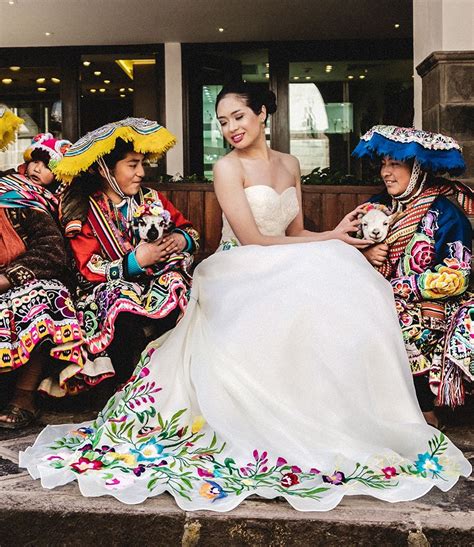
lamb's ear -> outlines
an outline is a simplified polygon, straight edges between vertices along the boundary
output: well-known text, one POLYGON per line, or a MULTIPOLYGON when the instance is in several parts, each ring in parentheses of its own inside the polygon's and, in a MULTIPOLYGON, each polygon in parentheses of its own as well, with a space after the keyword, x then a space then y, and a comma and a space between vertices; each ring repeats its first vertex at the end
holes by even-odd
POLYGON ((359 213, 357 216, 357 220, 360 220, 364 215, 365 217, 365 213, 359 213))

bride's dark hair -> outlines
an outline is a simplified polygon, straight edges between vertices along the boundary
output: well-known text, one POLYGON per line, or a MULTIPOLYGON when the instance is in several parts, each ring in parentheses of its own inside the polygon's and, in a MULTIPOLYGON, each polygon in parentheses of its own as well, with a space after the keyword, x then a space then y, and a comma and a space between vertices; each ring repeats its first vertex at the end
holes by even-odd
POLYGON ((251 83, 239 81, 226 84, 217 96, 215 105, 216 111, 219 103, 224 97, 230 94, 235 94, 242 98, 246 104, 256 115, 260 114, 262 110, 262 106, 265 106, 267 115, 265 120, 265 122, 269 115, 277 111, 276 97, 274 93, 267 88, 266 84, 251 83))

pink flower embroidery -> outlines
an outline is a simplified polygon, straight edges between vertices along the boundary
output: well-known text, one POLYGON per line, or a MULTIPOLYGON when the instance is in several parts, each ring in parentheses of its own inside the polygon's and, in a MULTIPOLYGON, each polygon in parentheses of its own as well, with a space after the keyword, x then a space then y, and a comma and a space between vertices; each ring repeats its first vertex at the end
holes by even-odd
POLYGON ((103 468, 103 463, 98 460, 91 460, 85 457, 80 457, 78 461, 70 465, 72 468, 79 473, 83 473, 89 470, 97 470, 103 468))
POLYGON ((389 466, 382 469, 381 470, 383 474, 384 474, 386 479, 391 479, 391 478, 396 476, 397 474, 396 469, 393 467, 389 466))
POLYGON ((214 477, 214 474, 203 468, 197 468, 198 475, 202 477, 214 477))
POLYGON ((418 240, 413 244, 411 251, 411 255, 409 261, 410 270, 415 273, 423 273, 427 269, 433 264, 435 258, 435 254, 433 246, 424 240, 418 240))

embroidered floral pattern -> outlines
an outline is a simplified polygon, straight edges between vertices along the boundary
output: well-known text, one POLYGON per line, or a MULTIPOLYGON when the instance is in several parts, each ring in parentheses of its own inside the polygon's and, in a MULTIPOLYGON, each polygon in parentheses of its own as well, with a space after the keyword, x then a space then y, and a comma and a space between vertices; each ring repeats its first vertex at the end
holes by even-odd
POLYGON ((232 248, 240 246, 240 245, 237 239, 233 238, 232 238, 228 240, 221 241, 220 246, 221 250, 224 251, 232 249, 232 248))
POLYGON ((466 279, 463 273, 457 269, 452 269, 445 266, 441 266, 434 272, 427 272, 421 275, 419 283, 422 295, 426 298, 436 298, 454 296, 461 294, 466 288, 466 279))
POLYGON ((404 262, 405 260, 404 269, 408 275, 422 273, 434 263, 435 257, 434 245, 431 242, 430 238, 422 234, 417 234, 412 240, 407 247, 404 256, 404 262))
MULTIPOLYGON (((190 420, 188 409, 182 409, 168 417, 162 416, 157 408, 156 397, 163 389, 153 381, 149 380, 150 372, 147 365, 154 349, 141 362, 141 368, 135 378, 125 386, 124 390, 110 400, 108 406, 93 425, 77 429, 68 436, 58 440, 51 446, 51 452, 42 460, 55 469, 69 468, 79 475, 92 472, 106 490, 117 490, 142 480, 151 494, 167 490, 188 500, 198 497, 215 504, 230 496, 248 495, 262 488, 273 490, 276 494, 320 500, 335 488, 344 488, 353 483, 375 489, 396 488, 402 478, 419 477, 426 479, 443 479, 447 441, 441 432, 430 440, 426 451, 419 454, 416 461, 403 461, 383 468, 345 461, 342 468, 328 469, 323 473, 316 467, 305 469, 281 456, 255 449, 247 461, 236 462, 233 458, 222 456, 225 446, 206 425, 203 416, 196 416, 190 420)), ((374 455, 373 462, 384 461, 374 455)))
POLYGON ((420 222, 415 232, 403 251, 390 281, 395 295, 396 306, 408 356, 413 374, 428 374, 431 388, 437 397, 438 404, 454 406, 464 403, 463 377, 474 380, 474 363, 472 357, 472 342, 469 338, 468 311, 474 307, 473 293, 468 289, 471 266, 470 234, 462 215, 449 201, 443 197, 434 201, 420 222))

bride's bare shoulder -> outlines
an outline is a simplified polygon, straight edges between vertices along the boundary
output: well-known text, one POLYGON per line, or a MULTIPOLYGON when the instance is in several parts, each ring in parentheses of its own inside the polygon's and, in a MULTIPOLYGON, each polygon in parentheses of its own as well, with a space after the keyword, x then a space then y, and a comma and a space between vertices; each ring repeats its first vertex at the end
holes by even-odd
POLYGON ((279 162, 291 172, 299 172, 300 167, 298 159, 293 155, 272 150, 272 153, 275 154, 275 160, 279 162))
POLYGON ((240 170, 242 168, 240 160, 232 152, 222 157, 214 164, 213 170, 215 174, 217 170, 218 171, 226 171, 230 169, 236 170, 236 169, 240 170))
POLYGON ((243 184, 244 175, 242 165, 239 159, 235 156, 231 152, 217 161, 214 165, 213 170, 214 180, 214 184, 218 184, 222 180, 229 182, 239 182, 243 184))

